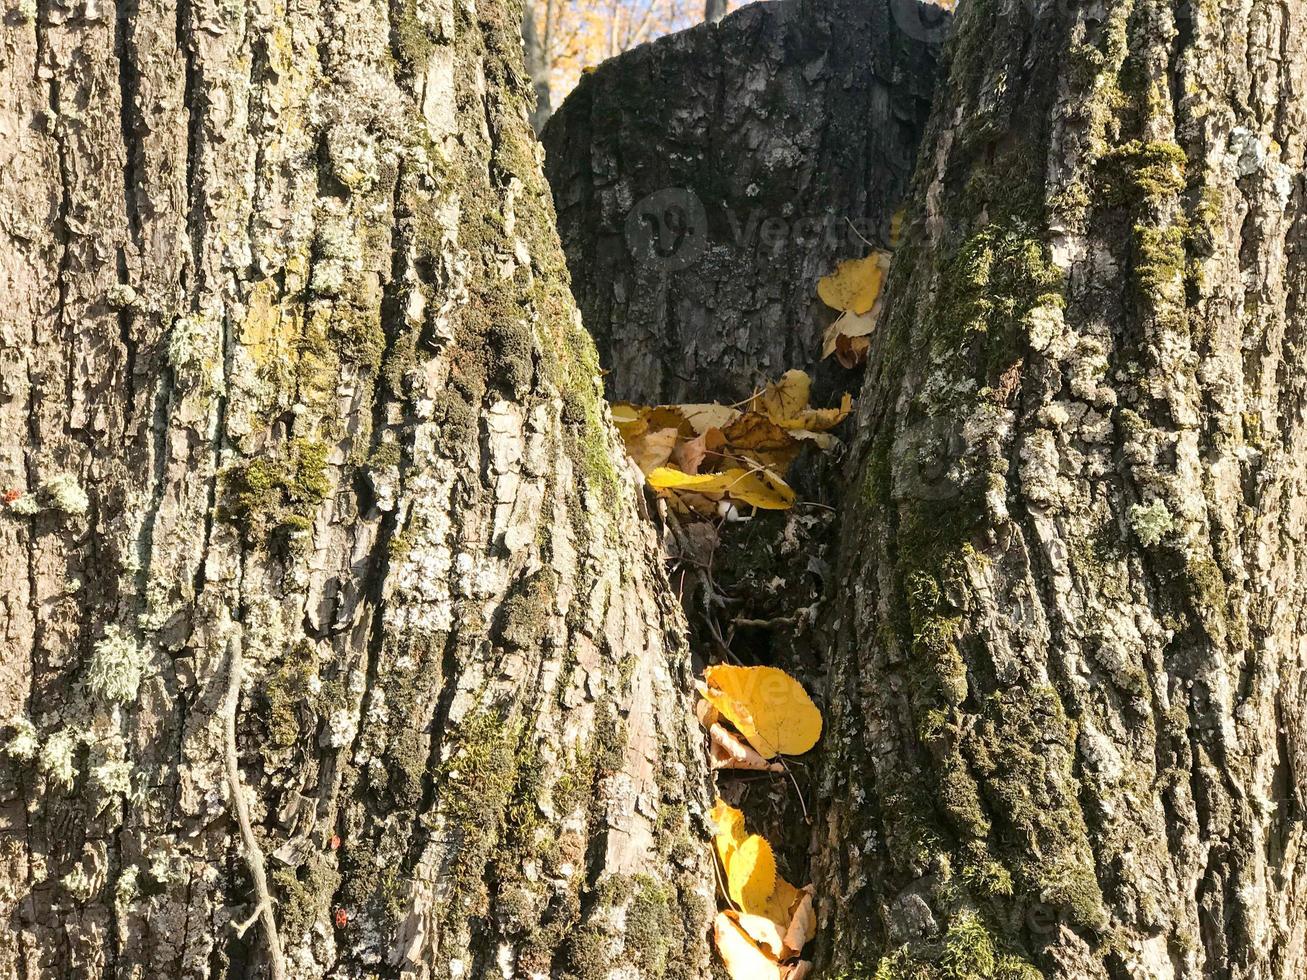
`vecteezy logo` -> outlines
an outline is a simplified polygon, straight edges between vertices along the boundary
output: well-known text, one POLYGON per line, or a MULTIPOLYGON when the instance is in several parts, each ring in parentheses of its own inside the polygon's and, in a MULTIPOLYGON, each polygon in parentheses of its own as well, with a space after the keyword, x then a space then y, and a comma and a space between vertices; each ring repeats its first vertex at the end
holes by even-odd
POLYGON ((707 243, 707 218, 703 204, 694 192, 685 188, 663 188, 641 199, 627 215, 625 230, 627 242, 637 263, 670 272, 686 268, 700 257, 707 243))

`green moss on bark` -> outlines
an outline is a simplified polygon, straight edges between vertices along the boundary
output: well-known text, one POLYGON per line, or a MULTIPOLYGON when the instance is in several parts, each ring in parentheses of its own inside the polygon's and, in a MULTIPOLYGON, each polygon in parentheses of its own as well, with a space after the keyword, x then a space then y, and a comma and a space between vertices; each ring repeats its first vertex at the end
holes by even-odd
POLYGON ((332 485, 327 469, 328 446, 316 440, 296 438, 280 451, 274 451, 229 469, 224 475, 225 500, 219 515, 238 526, 249 543, 266 544, 271 535, 306 531, 311 525, 314 514, 330 492, 332 485))

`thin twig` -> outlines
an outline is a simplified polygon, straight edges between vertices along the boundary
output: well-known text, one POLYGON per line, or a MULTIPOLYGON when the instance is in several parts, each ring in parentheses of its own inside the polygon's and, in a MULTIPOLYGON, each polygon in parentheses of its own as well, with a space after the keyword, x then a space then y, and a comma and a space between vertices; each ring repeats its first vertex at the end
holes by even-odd
POLYGON ((713 864, 718 886, 722 895, 733 910, 740 911, 739 907, 732 899, 723 877, 723 870, 719 865, 719 856, 716 851, 716 846, 714 850, 713 864))
POLYGON ((774 629, 783 626, 796 624, 796 617, 790 616, 782 616, 768 619, 756 619, 740 617, 733 620, 733 627, 763 628, 774 629))
POLYGON ((242 938, 248 930, 261 916, 264 907, 261 903, 254 910, 248 918, 243 922, 236 922, 230 923, 238 938, 242 938))
POLYGON ((845 214, 845 221, 856 236, 866 245, 871 248, 876 248, 876 246, 865 237, 857 228, 849 218, 845 214))
POLYGON ((235 726, 235 720, 239 701, 242 665, 242 650, 240 636, 234 632, 227 643, 229 676, 226 700, 223 707, 225 728, 225 765, 232 807, 241 833, 244 858, 253 884, 257 902, 256 910, 261 920, 268 951, 271 980, 286 980, 286 969, 266 877, 264 856, 253 830, 248 807, 240 777, 235 726))
POLYGON ((835 507, 814 501, 796 500, 794 506, 796 507, 803 506, 823 509, 833 513, 838 511, 835 507))
POLYGON ((787 761, 781 756, 776 756, 780 760, 785 773, 789 778, 794 788, 803 813, 803 817, 805 824, 811 824, 811 820, 806 805, 803 792, 787 761))

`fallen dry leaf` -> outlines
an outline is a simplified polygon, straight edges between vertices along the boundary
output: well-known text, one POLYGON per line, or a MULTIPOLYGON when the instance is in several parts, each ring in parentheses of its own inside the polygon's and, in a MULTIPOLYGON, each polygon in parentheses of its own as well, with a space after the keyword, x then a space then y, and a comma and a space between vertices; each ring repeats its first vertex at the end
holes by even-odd
POLYGON ((888 252, 875 251, 860 259, 851 259, 840 262, 833 273, 819 279, 817 289, 818 295, 824 303, 837 310, 859 314, 864 314, 871 310, 879 295, 889 264, 890 256, 888 252))
POLYGON ((732 918, 757 946, 773 959, 778 960, 782 958, 784 943, 779 930, 773 920, 761 915, 731 911, 725 913, 732 918))
POLYGON ((742 413, 738 409, 714 403, 705 404, 686 404, 675 406, 696 434, 701 434, 712 428, 724 429, 742 413))
POLYGON ((793 954, 799 954, 807 943, 814 937, 816 929, 816 920, 813 905, 813 892, 811 884, 802 890, 802 896, 794 909, 792 916, 784 934, 784 946, 793 954))
POLYGON ((780 967, 755 944, 737 922, 723 911, 717 915, 714 924, 714 938, 725 969, 731 980, 780 980, 780 967))
POLYGON ((870 340, 866 337, 848 337, 842 336, 837 339, 835 350, 835 357, 843 368, 852 369, 865 362, 870 346, 870 340))
MULTIPOLYGON (((715 721, 707 725, 710 737, 710 764, 713 769, 731 769, 759 771, 784 772, 783 766, 778 763, 770 763, 763 759, 753 748, 742 741, 726 728, 715 721)), ((700 704, 708 703, 701 700, 700 704)))
POLYGON ((779 475, 783 475, 800 451, 800 445, 793 434, 764 415, 754 412, 743 414, 722 432, 724 447, 729 447, 729 454, 736 459, 751 460, 779 475))
POLYGON ((797 440, 811 442, 824 451, 828 451, 839 445, 840 440, 827 432, 816 432, 803 429, 789 429, 789 434, 797 440))
POLYGON ((670 457, 670 464, 688 474, 697 475, 706 458, 719 458, 726 441, 721 429, 710 427, 702 433, 676 447, 670 457))
POLYGON ((745 738, 767 760, 778 754, 797 755, 807 752, 817 743, 822 729, 822 716, 800 683, 778 668, 761 666, 747 667, 719 664, 706 668, 704 678, 707 688, 706 698, 745 738))
POLYGON ((825 358, 836 352, 841 337, 849 340, 868 337, 876 329, 881 306, 877 304, 872 311, 859 315, 844 313, 829 326, 824 334, 822 357, 825 358))
POLYGON ((704 495, 727 494, 733 499, 761 509, 786 509, 794 505, 796 498, 794 492, 783 480, 764 469, 750 471, 740 468, 731 468, 718 473, 688 474, 669 467, 660 467, 647 474, 647 483, 656 490, 682 490, 704 495))
POLYGON ((707 701, 701 698, 696 703, 695 711, 697 719, 704 728, 709 728, 716 723, 721 714, 707 701))
POLYGON ((816 924, 813 909, 813 886, 799 890, 776 874, 770 846, 759 835, 747 833, 743 813, 718 798, 709 816, 715 828, 714 842, 724 873, 724 887, 736 907, 719 913, 713 927, 717 947, 728 974, 735 980, 751 980, 758 977, 805 976, 812 964, 802 961, 781 966, 778 961, 794 958, 815 933, 816 924), (773 882, 769 893, 760 898, 767 878, 773 882))
POLYGON ((778 875, 776 886, 761 913, 773 921, 784 934, 793 918, 793 912, 799 903, 804 893, 800 890, 778 875))
POLYGON ((635 438, 626 440, 626 446, 628 454, 646 476, 652 471, 666 464, 676 447, 679 432, 674 428, 665 428, 655 431, 647 431, 635 438))
POLYGON ((720 506, 723 502, 715 496, 705 495, 691 492, 677 491, 667 498, 672 509, 679 514, 709 518, 720 516, 720 506))

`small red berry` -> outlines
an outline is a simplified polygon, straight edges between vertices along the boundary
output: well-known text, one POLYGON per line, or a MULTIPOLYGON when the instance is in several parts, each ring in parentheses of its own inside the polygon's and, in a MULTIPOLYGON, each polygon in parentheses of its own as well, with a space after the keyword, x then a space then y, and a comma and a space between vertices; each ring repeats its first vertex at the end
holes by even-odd
POLYGON ((336 928, 342 929, 346 927, 348 923, 348 914, 346 910, 342 908, 337 908, 334 913, 334 920, 336 928))

